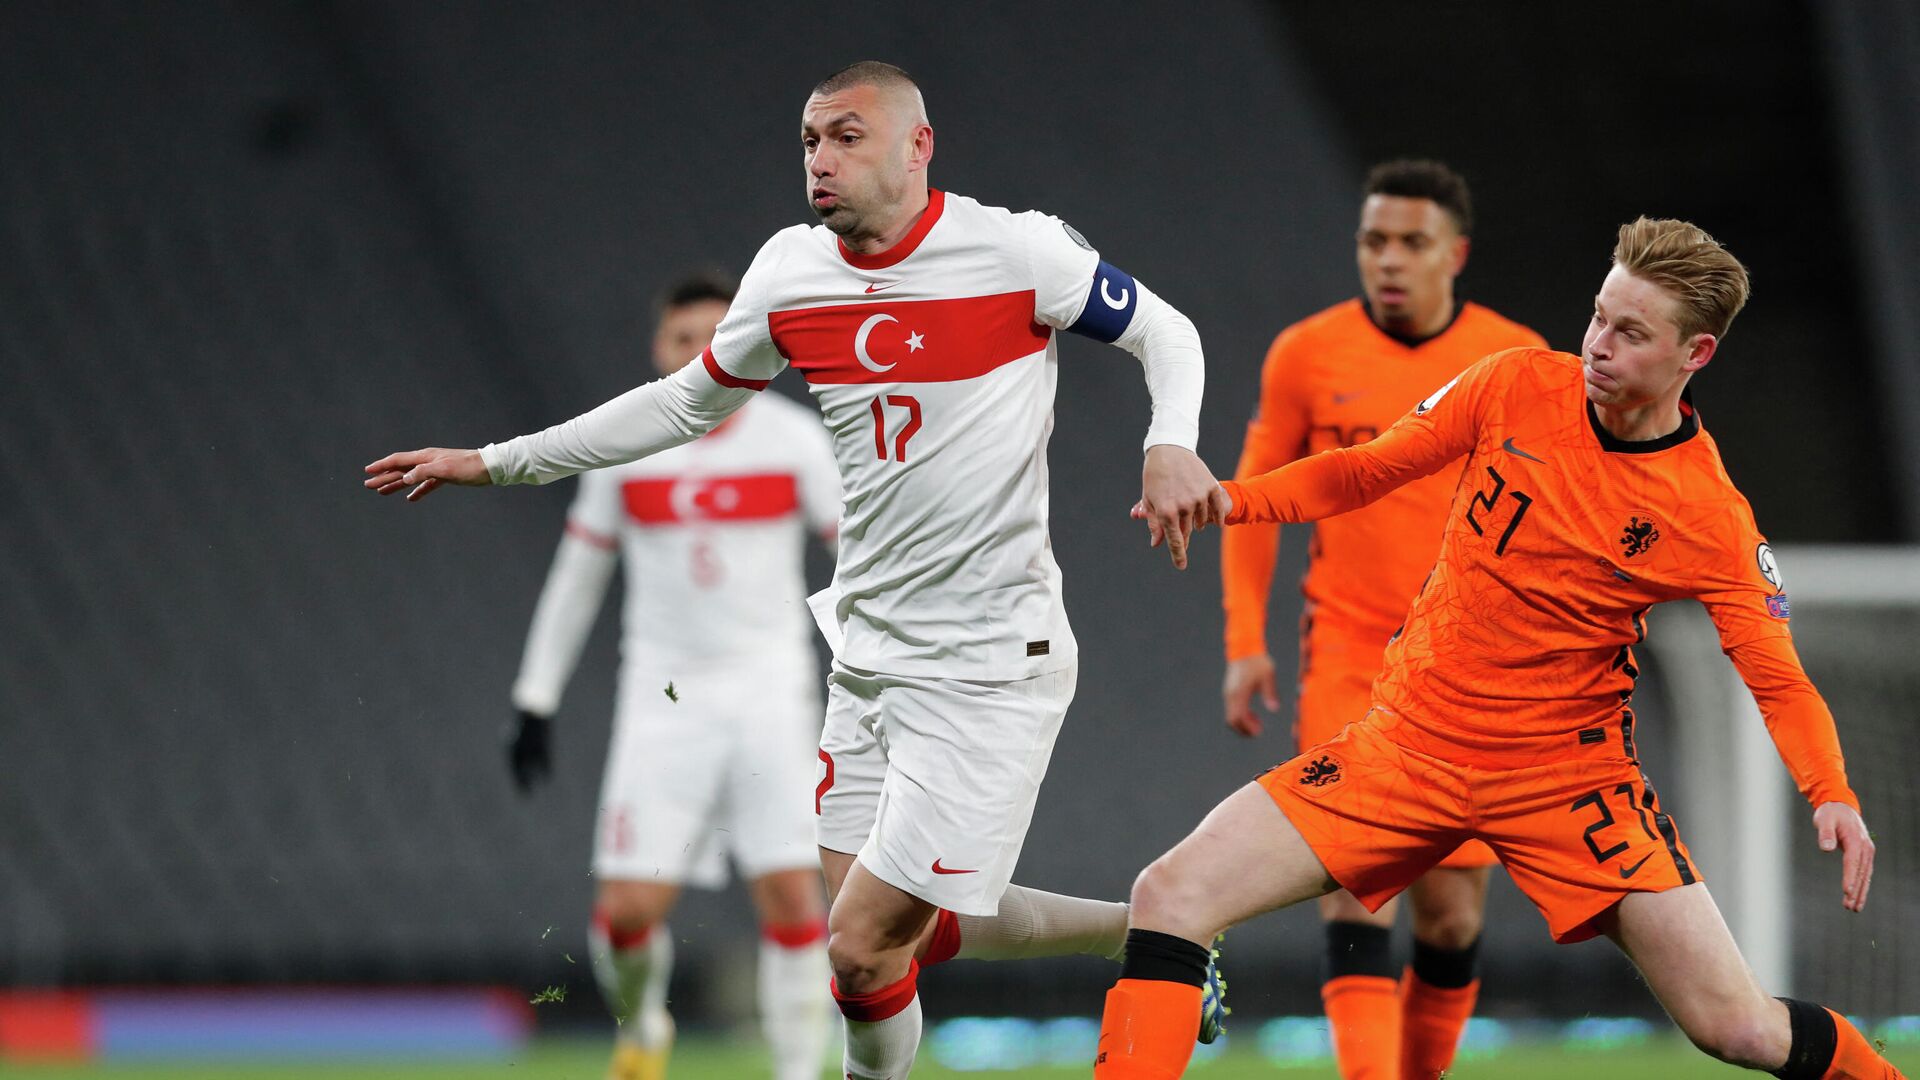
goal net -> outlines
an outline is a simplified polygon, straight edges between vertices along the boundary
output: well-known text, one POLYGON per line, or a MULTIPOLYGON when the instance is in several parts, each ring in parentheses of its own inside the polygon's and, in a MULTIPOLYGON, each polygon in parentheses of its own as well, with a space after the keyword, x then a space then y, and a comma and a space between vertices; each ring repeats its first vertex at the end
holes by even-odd
POLYGON ((1724 656, 1705 610, 1696 604, 1669 604, 1655 610, 1647 643, 1651 671, 1664 691, 1675 763, 1683 766, 1672 789, 1684 837, 1705 862, 1710 889, 1767 992, 1816 1000, 1856 1016, 1886 1018, 1920 1013, 1920 787, 1913 782, 1920 765, 1920 548, 1812 546, 1782 549, 1777 556, 1791 602, 1794 641, 1807 670, 1835 714, 1851 780, 1878 848, 1873 885, 1864 914, 1842 910, 1839 857, 1819 852, 1808 812, 1773 748, 1755 703, 1724 656))

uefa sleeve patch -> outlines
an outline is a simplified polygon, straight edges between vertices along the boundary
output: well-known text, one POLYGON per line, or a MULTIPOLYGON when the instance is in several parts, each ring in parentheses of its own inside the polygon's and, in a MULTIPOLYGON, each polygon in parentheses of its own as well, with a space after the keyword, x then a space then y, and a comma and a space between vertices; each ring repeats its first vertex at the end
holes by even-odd
POLYGON ((1080 317, 1067 330, 1107 343, 1115 342, 1126 330, 1138 305, 1138 288, 1133 278, 1124 271, 1103 260, 1097 264, 1080 317))
POLYGON ((1766 597, 1766 604, 1769 614, 1776 618, 1785 620, 1790 617, 1790 606, 1787 594, 1783 592, 1766 597))

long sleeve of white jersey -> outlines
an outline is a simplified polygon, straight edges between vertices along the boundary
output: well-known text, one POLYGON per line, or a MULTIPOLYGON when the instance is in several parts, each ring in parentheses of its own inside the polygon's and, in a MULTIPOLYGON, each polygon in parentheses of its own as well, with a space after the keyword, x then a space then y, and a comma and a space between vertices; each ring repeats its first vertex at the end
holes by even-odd
POLYGON ((770 284, 780 279, 777 236, 762 247, 740 282, 740 287, 710 346, 701 356, 672 375, 634 389, 582 415, 534 434, 485 447, 480 451, 494 484, 543 483, 587 470, 631 461, 700 438, 740 408, 785 365, 768 334, 764 296, 770 284), (738 373, 762 369, 764 374, 748 376, 738 373))
POLYGON ((584 476, 535 610, 511 697, 515 708, 549 718, 558 711, 566 684, 570 681, 619 559, 616 535, 619 517, 619 491, 610 474, 592 473, 584 476))
POLYGON ((1059 219, 1036 212, 1020 215, 1027 242, 1028 267, 1035 284, 1036 317, 1045 324, 1117 345, 1141 360, 1152 403, 1152 417, 1143 447, 1167 444, 1195 450, 1204 385, 1204 359, 1199 334, 1190 319, 1120 269, 1101 259, 1098 252, 1075 230, 1059 219))
POLYGON ((617 554, 570 534, 563 537, 535 611, 512 696, 515 708, 549 718, 558 711, 566 684, 571 678, 618 560, 617 554))
POLYGON ((543 483, 596 468, 628 462, 695 439, 711 430, 754 396, 755 389, 722 385, 698 359, 671 375, 640 386, 579 416, 536 433, 485 446, 480 451, 494 485, 543 483))
POLYGON ((1203 352, 1197 329, 1187 316, 1136 281, 1137 307, 1126 330, 1114 343, 1141 361, 1152 403, 1152 419, 1142 447, 1167 444, 1196 451, 1205 376, 1203 352))

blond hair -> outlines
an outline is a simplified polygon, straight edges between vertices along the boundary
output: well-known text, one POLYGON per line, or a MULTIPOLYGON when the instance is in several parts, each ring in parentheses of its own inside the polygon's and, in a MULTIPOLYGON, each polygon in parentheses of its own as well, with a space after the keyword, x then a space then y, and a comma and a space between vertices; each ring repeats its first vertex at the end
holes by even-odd
POLYGON ((1676 320, 1681 340, 1703 332, 1721 338, 1749 297, 1749 279, 1745 266, 1704 230, 1686 221, 1642 217, 1620 227, 1613 257, 1613 264, 1672 293, 1679 304, 1676 320))

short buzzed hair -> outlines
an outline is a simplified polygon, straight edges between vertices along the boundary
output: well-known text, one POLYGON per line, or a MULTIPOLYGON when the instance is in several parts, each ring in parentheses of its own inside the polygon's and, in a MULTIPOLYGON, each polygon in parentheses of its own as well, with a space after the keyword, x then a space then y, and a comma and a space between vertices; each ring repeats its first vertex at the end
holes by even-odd
POLYGON ((904 69, 892 64, 875 60, 862 60, 846 66, 823 79, 811 90, 810 97, 819 97, 859 86, 872 86, 884 91, 900 91, 910 95, 915 104, 920 122, 927 122, 924 101, 917 83, 904 69))
POLYGON ((661 316, 674 309, 705 301, 716 301, 730 306, 738 288, 731 277, 719 270, 701 270, 686 274, 672 282, 655 297, 655 316, 661 316))
POLYGON ((1703 332, 1722 338, 1749 297, 1749 275, 1743 264, 1702 228, 1682 220, 1641 217, 1620 227, 1612 263, 1634 276, 1650 282, 1675 295, 1679 308, 1676 320, 1681 340, 1703 332))
POLYGON ((1471 236, 1473 217, 1470 193, 1465 179, 1442 162, 1425 159, 1397 159, 1376 165, 1369 171, 1364 188, 1364 196, 1380 195, 1431 200, 1448 214, 1460 235, 1471 236))

